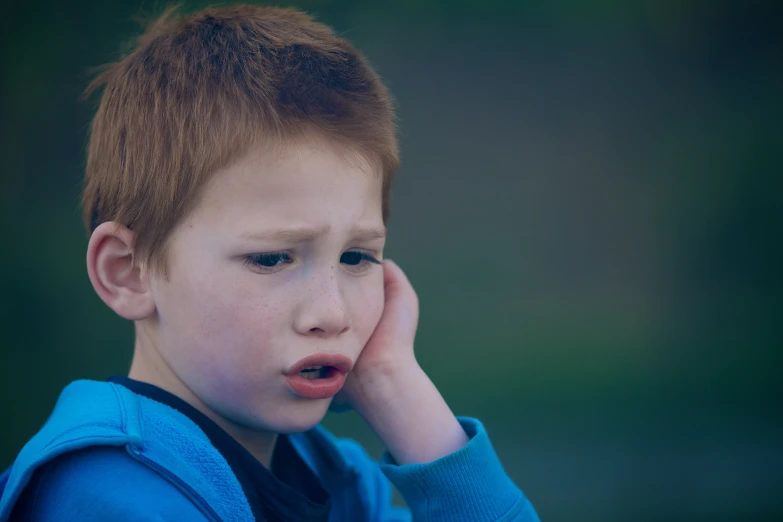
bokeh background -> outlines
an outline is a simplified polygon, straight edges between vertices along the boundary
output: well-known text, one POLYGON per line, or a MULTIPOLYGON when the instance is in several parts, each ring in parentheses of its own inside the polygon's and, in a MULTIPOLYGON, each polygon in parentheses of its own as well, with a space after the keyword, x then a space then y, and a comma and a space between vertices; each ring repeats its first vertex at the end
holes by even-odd
MULTIPOLYGON (((782 281, 783 19, 782 3, 679 0, 526 2, 409 0, 396 2, 306 1, 295 3, 355 42, 377 68, 398 100, 403 163, 394 192, 387 254, 405 269, 421 297, 418 358, 456 413, 482 418, 509 474, 531 498, 544 521, 742 521, 783 520, 783 420, 781 416, 782 281)), ((162 3, 130 1, 57 2, 44 0, 6 5, 0 21, 0 336, 0 468, 5 468, 48 415, 60 390, 68 381, 127 372, 131 355, 133 326, 115 316, 96 296, 87 280, 84 257, 87 238, 80 221, 78 204, 88 126, 98 100, 79 101, 93 67, 114 59, 141 28, 134 19, 161 11, 162 3)), ((383 447, 355 414, 327 417, 325 424, 340 435, 356 437, 377 457, 383 447)))

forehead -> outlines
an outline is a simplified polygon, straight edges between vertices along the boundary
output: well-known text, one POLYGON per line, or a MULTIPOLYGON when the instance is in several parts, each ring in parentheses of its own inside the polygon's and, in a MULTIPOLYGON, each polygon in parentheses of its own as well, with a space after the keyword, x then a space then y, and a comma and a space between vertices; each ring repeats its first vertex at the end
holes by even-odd
POLYGON ((192 218, 200 223, 209 223, 217 227, 228 227, 261 225, 266 226, 285 225, 295 222, 302 225, 337 226, 358 221, 382 223, 382 177, 369 163, 357 154, 343 153, 320 141, 307 141, 276 148, 257 146, 229 166, 215 173, 206 186, 192 218))

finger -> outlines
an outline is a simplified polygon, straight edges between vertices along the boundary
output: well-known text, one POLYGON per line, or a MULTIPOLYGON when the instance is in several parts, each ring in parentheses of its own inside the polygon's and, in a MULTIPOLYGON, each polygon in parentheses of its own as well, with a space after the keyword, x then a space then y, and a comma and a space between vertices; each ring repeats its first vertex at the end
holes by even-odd
POLYGON ((398 294, 400 292, 406 278, 400 267, 395 262, 390 259, 386 259, 383 261, 384 269, 384 286, 385 294, 387 299, 398 294))
POLYGON ((407 277, 399 266, 395 262, 390 259, 383 260, 384 268, 384 279, 385 301, 389 302, 393 299, 406 296, 416 300, 415 292, 407 277))

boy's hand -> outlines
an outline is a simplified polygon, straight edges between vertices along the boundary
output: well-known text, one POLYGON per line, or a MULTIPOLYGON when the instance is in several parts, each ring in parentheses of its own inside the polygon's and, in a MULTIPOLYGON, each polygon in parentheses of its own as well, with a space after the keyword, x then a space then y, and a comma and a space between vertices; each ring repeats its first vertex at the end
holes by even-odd
POLYGON ((431 462, 463 447, 468 441, 467 435, 435 386, 416 361, 413 348, 419 313, 418 300, 414 290, 401 269, 393 262, 387 260, 383 262, 384 272, 385 305, 381 318, 340 392, 332 402, 333 410, 342 411, 353 407, 379 437, 398 464, 431 462))
POLYGON ((347 411, 357 406, 361 399, 362 387, 373 381, 418 367, 413 348, 418 321, 419 309, 418 298, 412 286, 399 266, 391 260, 383 260, 385 304, 381 319, 360 355, 343 388, 335 397, 330 406, 331 411, 347 411))

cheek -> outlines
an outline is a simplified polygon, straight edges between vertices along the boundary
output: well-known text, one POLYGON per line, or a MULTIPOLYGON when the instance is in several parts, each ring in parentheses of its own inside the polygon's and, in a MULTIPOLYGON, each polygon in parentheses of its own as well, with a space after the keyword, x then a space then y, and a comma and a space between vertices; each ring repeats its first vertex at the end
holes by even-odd
POLYGON ((196 277, 183 278, 167 292, 159 310, 162 327, 180 338, 168 344, 178 346, 178 351, 184 350, 194 363, 223 365, 246 364, 256 360, 270 343, 285 316, 284 303, 246 281, 238 281, 227 276, 224 271, 224 276, 196 277))
POLYGON ((374 277, 370 280, 362 282, 351 297, 352 324, 363 346, 369 339, 382 316, 384 305, 383 282, 381 272, 380 277, 374 277))
POLYGON ((285 312, 283 303, 262 291, 253 292, 253 287, 244 286, 227 289, 216 289, 205 296, 208 303, 198 314, 198 327, 202 340, 214 348, 220 347, 221 355, 234 359, 247 359, 266 352, 276 335, 280 335, 282 326, 285 322, 285 312))

